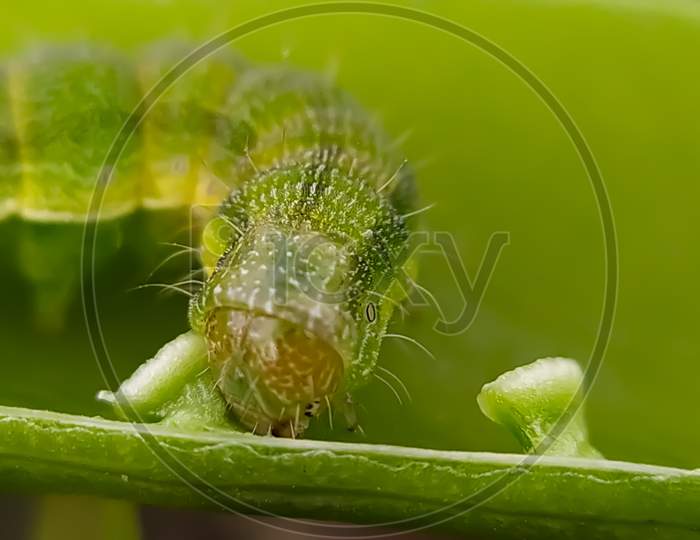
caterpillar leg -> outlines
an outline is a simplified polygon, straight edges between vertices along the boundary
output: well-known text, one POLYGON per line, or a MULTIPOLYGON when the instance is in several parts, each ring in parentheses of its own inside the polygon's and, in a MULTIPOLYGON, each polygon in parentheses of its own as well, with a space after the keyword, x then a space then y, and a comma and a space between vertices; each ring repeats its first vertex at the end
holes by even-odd
POLYGON ((204 338, 191 331, 177 337, 162 347, 155 356, 143 364, 114 392, 104 390, 97 393, 97 399, 114 407, 118 415, 126 419, 137 417, 147 421, 159 419, 166 405, 178 399, 187 385, 197 379, 197 375, 207 370, 207 346, 204 338))
POLYGON ((57 333, 63 326, 66 312, 74 299, 80 273, 80 259, 78 231, 53 227, 42 224, 23 224, 19 244, 19 260, 20 269, 31 285, 34 323, 39 330, 48 333, 57 333))
MULTIPOLYGON (((41 330, 47 332, 57 332, 62 328, 67 310, 76 299, 80 276, 81 252, 83 248, 83 238, 84 230, 82 224, 60 224, 33 222, 23 222, 18 241, 18 262, 21 272, 29 282, 32 288, 35 325, 41 330)), ((112 259, 123 243, 121 225, 117 220, 101 224, 99 233, 100 244, 98 249, 90 256, 96 268, 101 268, 112 259)))
POLYGON ((347 394, 342 404, 342 411, 345 418, 348 431, 353 432, 358 431, 356 430, 361 429, 358 422, 356 410, 354 402, 350 394, 347 394))

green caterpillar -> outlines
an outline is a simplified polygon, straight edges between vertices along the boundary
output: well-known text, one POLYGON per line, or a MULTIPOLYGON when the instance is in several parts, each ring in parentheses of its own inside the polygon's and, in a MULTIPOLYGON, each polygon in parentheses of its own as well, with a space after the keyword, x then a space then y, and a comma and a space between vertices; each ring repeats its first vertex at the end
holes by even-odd
MULTIPOLYGON (((145 50, 134 61, 90 44, 36 49, 6 64, 0 86, 0 212, 50 226, 51 234, 25 242, 25 251, 42 250, 43 260, 55 261, 39 269, 30 252, 21 257, 23 270, 35 286, 38 308, 44 319, 59 316, 78 279, 75 237, 85 220, 98 220, 106 227, 138 209, 199 208, 193 215, 203 222, 199 253, 206 277, 191 299, 189 314, 191 331, 167 345, 114 393, 102 393, 103 399, 154 415, 205 365, 238 422, 254 432, 299 437, 314 416, 336 403, 354 424, 349 395, 372 376, 383 337, 395 306, 406 295, 399 278, 410 264, 406 257, 416 199, 414 176, 376 124, 349 96, 322 77, 284 67, 254 67, 228 51, 208 57, 161 96, 142 121, 113 169, 99 214, 88 212, 96 181, 113 138, 139 98, 189 50, 184 44, 162 43, 145 50)), ((111 249, 107 240, 99 257, 109 257, 111 249)))

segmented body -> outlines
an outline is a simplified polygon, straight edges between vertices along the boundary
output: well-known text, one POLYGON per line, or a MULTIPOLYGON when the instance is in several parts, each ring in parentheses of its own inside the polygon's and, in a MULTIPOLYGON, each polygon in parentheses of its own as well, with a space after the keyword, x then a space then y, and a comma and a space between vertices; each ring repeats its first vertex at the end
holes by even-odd
MULTIPOLYGON (((207 339, 211 370, 222 393, 242 423, 257 432, 296 436, 326 405, 345 403, 347 394, 370 378, 394 304, 402 295, 398 280, 410 231, 404 216, 415 207, 415 190, 412 175, 377 126, 351 98, 322 77, 281 67, 251 67, 228 52, 207 58, 160 98, 131 138, 114 170, 99 214, 87 215, 95 184, 112 139, 141 95, 188 50, 172 43, 155 46, 131 63, 114 53, 87 46, 37 50, 10 63, 0 86, 0 210, 72 232, 87 219, 115 220, 139 208, 202 207, 207 220, 200 249, 207 278, 191 302, 190 326, 207 339)), ((26 265, 44 312, 58 312, 70 289, 64 285, 57 296, 57 281, 76 280, 75 232, 41 247, 65 258, 59 271, 47 276, 26 265)))

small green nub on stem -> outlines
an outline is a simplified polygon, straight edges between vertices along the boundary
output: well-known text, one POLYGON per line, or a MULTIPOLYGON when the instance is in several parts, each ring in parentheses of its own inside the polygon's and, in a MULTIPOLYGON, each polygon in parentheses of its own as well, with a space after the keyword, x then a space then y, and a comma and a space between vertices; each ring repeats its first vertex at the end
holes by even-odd
POLYGON ((494 381, 483 386, 477 398, 481 410, 488 418, 505 427, 516 437, 524 451, 552 455, 594 458, 604 457, 588 442, 588 434, 584 416, 582 394, 583 372, 576 361, 564 358, 544 358, 502 374, 494 381))
POLYGON ((153 358, 141 365, 119 388, 116 392, 100 391, 96 398, 112 406, 117 414, 124 419, 130 419, 130 412, 145 416, 147 420, 158 419, 164 405, 180 397, 186 385, 196 380, 198 374, 207 369, 207 354, 206 343, 202 337, 191 331, 182 334, 162 347, 153 358))

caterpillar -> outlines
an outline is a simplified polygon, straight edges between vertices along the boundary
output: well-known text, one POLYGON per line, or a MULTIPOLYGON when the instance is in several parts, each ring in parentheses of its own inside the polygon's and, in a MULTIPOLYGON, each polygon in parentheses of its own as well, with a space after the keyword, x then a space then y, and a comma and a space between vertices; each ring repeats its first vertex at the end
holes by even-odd
MULTIPOLYGON (((0 79, 0 210, 4 218, 14 217, 41 224, 51 224, 52 235, 26 243, 28 251, 39 249, 53 264, 38 267, 29 254, 22 268, 36 289, 38 310, 48 319, 60 312, 77 281, 76 232, 86 220, 97 220, 106 227, 141 208, 154 213, 173 208, 200 208, 201 234, 197 247, 205 277, 192 296, 188 316, 191 331, 168 344, 114 393, 102 393, 103 400, 131 399, 132 406, 152 410, 149 400, 157 390, 190 377, 202 356, 221 395, 240 424, 258 434, 301 437, 311 420, 334 403, 344 407, 352 426, 351 394, 371 378, 392 312, 406 294, 400 278, 411 265, 406 255, 417 197, 414 173, 375 121, 349 95, 322 76, 284 66, 254 66, 228 50, 209 57, 159 97, 131 137, 118 162, 106 164, 113 170, 99 213, 90 213, 90 200, 108 148, 135 103, 166 71, 188 52, 187 44, 168 42, 151 45, 133 59, 92 43, 36 48, 4 65, 0 79)), ((107 244, 101 256, 108 258, 111 252, 107 244)))

